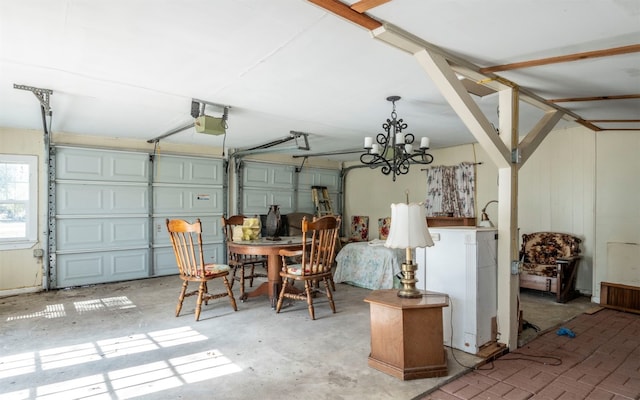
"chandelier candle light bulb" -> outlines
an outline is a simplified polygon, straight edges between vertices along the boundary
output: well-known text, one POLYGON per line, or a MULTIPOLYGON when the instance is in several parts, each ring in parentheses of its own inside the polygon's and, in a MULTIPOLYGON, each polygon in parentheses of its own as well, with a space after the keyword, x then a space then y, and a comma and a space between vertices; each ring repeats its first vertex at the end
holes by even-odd
POLYGON ((365 137, 364 142, 364 148, 367 149, 371 149, 372 147, 372 137, 365 137))

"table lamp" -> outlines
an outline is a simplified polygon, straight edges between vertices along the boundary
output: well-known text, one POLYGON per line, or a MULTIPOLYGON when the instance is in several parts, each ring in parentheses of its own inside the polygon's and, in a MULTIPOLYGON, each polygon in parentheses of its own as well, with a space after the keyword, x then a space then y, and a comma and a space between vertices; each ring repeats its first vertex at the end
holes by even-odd
POLYGON ((422 297, 422 292, 416 288, 415 272, 418 266, 412 262, 412 249, 419 247, 430 247, 434 245, 433 241, 429 232, 424 211, 424 207, 422 203, 409 203, 407 193, 407 203, 391 204, 391 225, 389 234, 384 247, 393 248, 406 248, 406 259, 401 268, 403 276, 401 280, 403 288, 397 292, 399 297, 408 298, 417 298, 422 297))

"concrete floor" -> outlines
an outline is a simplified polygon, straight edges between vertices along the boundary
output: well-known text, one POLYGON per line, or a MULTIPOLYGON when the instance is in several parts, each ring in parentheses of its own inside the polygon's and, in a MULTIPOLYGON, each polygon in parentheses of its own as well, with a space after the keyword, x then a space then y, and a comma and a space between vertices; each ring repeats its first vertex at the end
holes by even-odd
POLYGON ((523 311, 523 319, 541 329, 538 331, 530 327, 523 330, 519 336, 518 346, 521 347, 543 333, 548 330, 553 329, 576 316, 590 310, 597 308, 597 304, 591 303, 590 296, 580 296, 572 300, 565 303, 556 303, 554 294, 527 289, 522 289, 520 294, 521 308, 523 311))
MULTIPOLYGON (((324 297, 317 298, 315 321, 310 321, 305 302, 295 302, 276 315, 265 296, 238 303, 239 312, 233 312, 227 299, 218 299, 203 307, 200 321, 195 323, 193 314, 194 298, 187 298, 180 318, 173 315, 181 281, 175 276, 0 298, 0 399, 125 399, 129 398, 152 399, 209 398, 214 399, 291 398, 338 399, 413 399, 464 374, 467 366, 475 366, 484 360, 466 353, 447 348, 449 375, 441 378, 401 381, 369 367, 366 362, 370 349, 369 306, 363 300, 370 291, 338 283, 335 295, 337 314, 332 314, 324 297)), ((525 308, 525 318, 545 329, 549 313, 544 311, 544 321, 534 321, 525 308)), ((562 310, 567 308, 551 305, 551 309, 562 310)))

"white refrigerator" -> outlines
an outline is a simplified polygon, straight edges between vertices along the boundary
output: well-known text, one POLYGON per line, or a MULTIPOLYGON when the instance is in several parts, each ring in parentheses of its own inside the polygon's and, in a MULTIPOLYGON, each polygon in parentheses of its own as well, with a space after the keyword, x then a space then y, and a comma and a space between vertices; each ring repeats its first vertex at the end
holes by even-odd
POLYGON ((493 228, 455 227, 443 227, 441 228, 429 228, 434 240, 434 247, 416 249, 416 261, 418 268, 416 275, 418 282, 416 286, 420 289, 448 294, 450 306, 443 309, 443 328, 445 345, 476 355, 480 348, 494 339, 494 326, 497 313, 497 230, 493 228))

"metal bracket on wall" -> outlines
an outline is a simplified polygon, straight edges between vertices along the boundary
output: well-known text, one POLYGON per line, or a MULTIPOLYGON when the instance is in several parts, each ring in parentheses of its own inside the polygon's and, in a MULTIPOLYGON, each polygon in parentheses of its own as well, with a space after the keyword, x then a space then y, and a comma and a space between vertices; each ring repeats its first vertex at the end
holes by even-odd
POLYGON ((511 153, 511 162, 517 164, 519 164, 521 161, 521 153, 519 148, 515 148, 517 149, 513 149, 511 153))
POLYGON ((298 173, 300 173, 302 170, 304 165, 308 158, 307 156, 303 156, 303 158, 302 162, 300 166, 295 168, 295 172, 298 173))
POLYGON ((50 97, 53 93, 52 90, 23 85, 13 84, 14 89, 24 90, 31 91, 38 99, 46 114, 50 116, 52 115, 52 111, 50 107, 50 97))

